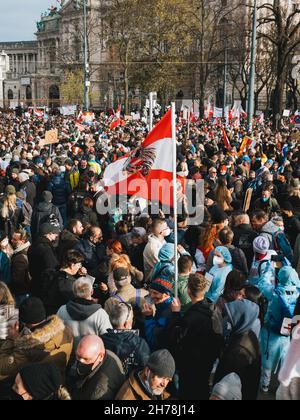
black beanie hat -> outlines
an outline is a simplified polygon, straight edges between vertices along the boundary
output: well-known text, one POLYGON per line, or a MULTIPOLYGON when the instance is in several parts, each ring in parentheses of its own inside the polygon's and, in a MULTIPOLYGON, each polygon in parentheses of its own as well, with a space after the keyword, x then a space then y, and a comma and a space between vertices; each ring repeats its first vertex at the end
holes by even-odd
POLYGON ((218 208, 217 206, 212 209, 209 210, 212 219, 212 223, 215 224, 219 224, 223 222, 229 218, 227 214, 219 207, 218 208))
POLYGON ((19 309, 19 318, 21 322, 25 324, 29 324, 33 325, 38 324, 46 320, 46 311, 43 303, 39 298, 33 297, 29 297, 22 303, 19 309))
POLYGON ((160 350, 153 353, 150 357, 148 361, 147 366, 151 371, 155 375, 161 378, 168 378, 173 379, 176 369, 174 358, 168 350, 160 350))
POLYGON ((284 210, 294 212, 294 208, 293 205, 289 202, 288 201, 284 202, 281 206, 281 210, 284 210))
POLYGON ((37 363, 25 367, 20 371, 20 375, 22 379, 25 388, 27 392, 31 395, 34 400, 46 400, 51 398, 58 390, 63 383, 63 379, 61 374, 57 366, 52 363, 37 363))

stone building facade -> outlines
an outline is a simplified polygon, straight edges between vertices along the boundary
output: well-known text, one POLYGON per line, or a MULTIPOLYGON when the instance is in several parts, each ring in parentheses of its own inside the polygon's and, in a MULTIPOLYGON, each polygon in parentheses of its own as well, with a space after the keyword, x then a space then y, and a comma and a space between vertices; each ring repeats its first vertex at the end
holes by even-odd
MULTIPOLYGON (((20 104, 29 105, 56 107, 63 103, 60 86, 67 72, 83 68, 83 12, 82 7, 76 8, 80 0, 61 0, 61 6, 59 10, 55 8, 42 15, 40 20, 37 24, 36 41, 0 43, 0 52, 4 51, 9 57, 9 69, 3 83, 3 97, 0 91, 0 106, 15 106, 20 104)), ((108 108, 113 107, 120 102, 124 103, 124 76, 120 68, 109 64, 115 60, 113 54, 107 46, 107 42, 105 34, 105 12, 110 0, 88 0, 88 28, 90 79, 91 83, 91 106, 95 108, 108 108)), ((215 0, 225 8, 231 6, 236 1, 244 5, 235 10, 237 16, 233 19, 241 26, 251 26, 251 15, 249 6, 253 5, 255 0, 215 0)), ((220 105, 223 100, 223 57, 221 55, 219 68, 216 73, 215 80, 205 94, 206 99, 211 98, 211 102, 220 105)), ((182 91, 178 93, 178 98, 197 98, 199 91, 199 84, 200 74, 193 76, 189 76, 182 85, 182 91)), ((234 88, 228 74, 228 104, 240 99, 238 88, 234 88)), ((130 87, 131 102, 141 106, 144 102, 138 89, 130 87)), ((235 61, 240 45, 228 46, 228 61, 235 61)), ((262 94, 259 109, 266 107, 267 100, 266 95, 262 94)), ((249 66, 249 55, 240 55, 239 60, 249 66)), ((296 0, 285 0, 291 9, 300 2, 296 0)), ((258 0, 258 6, 267 2, 271 3, 277 0, 258 0)), ((242 50, 249 50, 250 45, 244 45, 242 50)), ((192 62, 195 57, 189 57, 192 62)))
POLYGON ((36 97, 36 82, 38 54, 37 48, 38 46, 36 41, 30 41, 26 42, 12 42, 0 43, 0 51, 4 51, 8 55, 9 61, 9 67, 3 82, 3 94, 0 98, 0 106, 7 107, 13 107, 21 103, 31 105, 36 97))

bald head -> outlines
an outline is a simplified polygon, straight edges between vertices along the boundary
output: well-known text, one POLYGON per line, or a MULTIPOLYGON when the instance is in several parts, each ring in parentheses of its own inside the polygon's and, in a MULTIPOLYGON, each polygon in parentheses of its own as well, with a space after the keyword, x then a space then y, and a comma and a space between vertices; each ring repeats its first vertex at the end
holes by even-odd
POLYGON ((94 365, 93 370, 103 361, 105 354, 105 347, 103 342, 101 338, 95 335, 90 335, 83 338, 80 342, 77 349, 77 361, 87 365, 94 365))

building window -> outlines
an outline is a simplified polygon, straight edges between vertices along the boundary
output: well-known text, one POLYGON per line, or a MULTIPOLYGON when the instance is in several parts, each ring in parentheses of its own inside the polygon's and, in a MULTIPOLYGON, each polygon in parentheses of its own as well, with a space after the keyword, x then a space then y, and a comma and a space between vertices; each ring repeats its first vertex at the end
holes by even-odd
POLYGON ((12 90, 10 89, 9 89, 7 94, 8 100, 13 100, 14 99, 14 95, 12 90))

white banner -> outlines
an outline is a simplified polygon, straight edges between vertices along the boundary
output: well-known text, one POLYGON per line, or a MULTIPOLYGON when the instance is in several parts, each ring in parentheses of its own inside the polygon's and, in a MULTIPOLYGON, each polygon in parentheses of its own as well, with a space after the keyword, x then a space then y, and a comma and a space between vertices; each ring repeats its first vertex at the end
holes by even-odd
POLYGON ((61 111, 62 115, 67 116, 75 115, 77 111, 77 106, 75 105, 71 105, 67 106, 63 106, 61 107, 61 111))
POLYGON ((223 109, 221 108, 214 107, 214 112, 213 117, 216 118, 222 118, 223 116, 223 109))
POLYGON ((290 115, 290 110, 284 110, 283 113, 283 117, 289 117, 290 115))
POLYGON ((142 118, 141 117, 140 113, 131 113, 132 116, 134 121, 138 121, 142 118))

